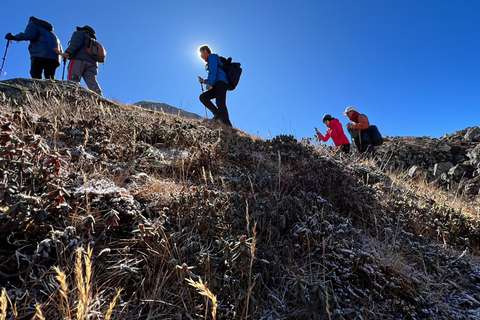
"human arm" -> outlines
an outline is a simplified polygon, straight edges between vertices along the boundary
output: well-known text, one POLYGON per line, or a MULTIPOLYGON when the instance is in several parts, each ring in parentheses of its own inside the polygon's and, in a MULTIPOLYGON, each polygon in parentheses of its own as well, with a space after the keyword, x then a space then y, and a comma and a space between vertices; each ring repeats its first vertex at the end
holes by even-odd
POLYGON ((361 130, 368 129, 370 126, 368 119, 365 115, 361 114, 358 117, 358 123, 356 123, 352 124, 352 128, 356 130, 361 130))
POLYGON ((330 138, 331 137, 330 130, 327 130, 327 132, 325 136, 315 128, 316 133, 319 138, 324 142, 327 142, 330 138))
POLYGON ((15 40, 19 41, 28 40, 34 40, 37 36, 39 31, 38 30, 33 23, 29 23, 26 28, 24 32, 22 33, 16 34, 18 35, 7 34, 6 39, 8 35, 9 37, 8 41, 9 40, 15 40))
POLYGON ((369 128, 370 126, 368 119, 365 115, 361 114, 358 117, 358 123, 350 123, 346 125, 348 129, 360 130, 364 130, 369 128))
POLYGON ((77 31, 73 33, 71 40, 63 56, 68 59, 83 46, 85 33, 82 31, 77 31))
POLYGON ((218 56, 214 54, 210 54, 208 57, 208 75, 207 79, 203 82, 207 85, 207 89, 209 89, 209 84, 211 88, 216 80, 217 71, 219 66, 218 65, 218 56))

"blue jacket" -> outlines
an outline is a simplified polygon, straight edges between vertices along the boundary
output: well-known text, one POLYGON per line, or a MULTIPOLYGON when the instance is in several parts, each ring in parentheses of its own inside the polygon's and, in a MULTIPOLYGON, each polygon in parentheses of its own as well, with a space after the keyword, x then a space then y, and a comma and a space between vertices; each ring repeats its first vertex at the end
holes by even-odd
POLYGON ((30 44, 28 48, 30 53, 31 57, 39 57, 57 60, 60 66, 61 56, 54 52, 53 49, 55 48, 61 52, 62 51, 62 47, 58 38, 53 32, 53 26, 47 22, 39 19, 31 18, 24 32, 14 36, 14 40, 21 41, 29 40, 30 44))
POLYGON ((227 76, 225 72, 221 69, 222 64, 217 54, 209 54, 208 59, 207 57, 208 62, 205 68, 208 74, 208 76, 205 82, 206 84, 210 84, 213 87, 217 81, 222 81, 228 84, 227 76))
POLYGON ((75 31, 72 36, 68 48, 64 51, 69 54, 71 59, 86 61, 97 65, 97 63, 90 55, 86 50, 90 45, 91 37, 86 32, 82 31, 75 31))

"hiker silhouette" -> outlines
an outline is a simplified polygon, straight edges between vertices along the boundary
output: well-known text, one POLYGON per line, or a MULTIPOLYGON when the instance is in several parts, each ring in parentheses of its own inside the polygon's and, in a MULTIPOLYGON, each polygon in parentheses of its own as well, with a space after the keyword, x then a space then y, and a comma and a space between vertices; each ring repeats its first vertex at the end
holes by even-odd
POLYGON ((89 89, 101 95, 102 95, 102 91, 97 81, 98 69, 98 63, 94 59, 87 51, 87 49, 90 45, 92 39, 96 40, 95 30, 87 25, 83 27, 77 27, 75 32, 72 35, 69 45, 65 51, 63 57, 70 60, 68 68, 68 73, 67 80, 79 83, 83 77, 86 84, 89 89))
POLYGON ((62 47, 58 38, 53 32, 54 29, 52 25, 46 21, 38 19, 33 16, 29 18, 29 22, 24 32, 14 35, 11 33, 6 34, 5 39, 19 41, 30 41, 29 50, 31 58, 31 65, 30 74, 33 79, 42 79, 42 72, 44 75, 45 79, 54 79, 55 77, 56 70, 60 64, 62 47))

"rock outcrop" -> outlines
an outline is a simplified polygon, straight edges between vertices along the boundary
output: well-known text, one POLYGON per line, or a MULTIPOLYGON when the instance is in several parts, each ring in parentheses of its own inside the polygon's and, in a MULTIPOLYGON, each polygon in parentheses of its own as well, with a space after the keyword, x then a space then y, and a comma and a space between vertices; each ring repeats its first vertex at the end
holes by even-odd
POLYGON ((87 99, 96 104, 100 103, 112 104, 112 102, 77 83, 68 81, 28 79, 29 78, 19 78, 2 81, 0 81, 0 102, 4 104, 9 104, 15 106, 22 106, 41 101, 45 99, 56 99, 65 103, 76 103, 74 101, 87 99))
POLYGON ((467 195, 478 195, 478 190, 480 187, 476 178, 480 175, 480 127, 470 127, 445 136, 439 139, 427 137, 386 137, 383 145, 377 148, 376 154, 382 159, 382 165, 385 170, 396 170, 405 171, 409 176, 414 177, 420 176, 425 178, 429 181, 436 181, 441 185, 455 193, 461 193, 467 195))

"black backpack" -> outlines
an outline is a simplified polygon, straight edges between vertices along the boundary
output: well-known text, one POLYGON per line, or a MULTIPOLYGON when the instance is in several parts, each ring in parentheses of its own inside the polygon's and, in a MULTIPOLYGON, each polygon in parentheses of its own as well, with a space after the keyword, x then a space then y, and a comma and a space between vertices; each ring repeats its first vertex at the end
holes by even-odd
POLYGON ((369 127, 370 133, 371 143, 375 146, 380 146, 382 143, 383 145, 383 138, 379 130, 376 125, 372 125, 369 127))
POLYGON ((227 89, 231 91, 235 89, 239 82, 242 72, 241 63, 236 62, 232 62, 232 58, 230 57, 227 59, 221 56, 219 56, 219 58, 223 66, 221 68, 226 74, 227 75, 227 79, 229 83, 229 88, 227 89))

